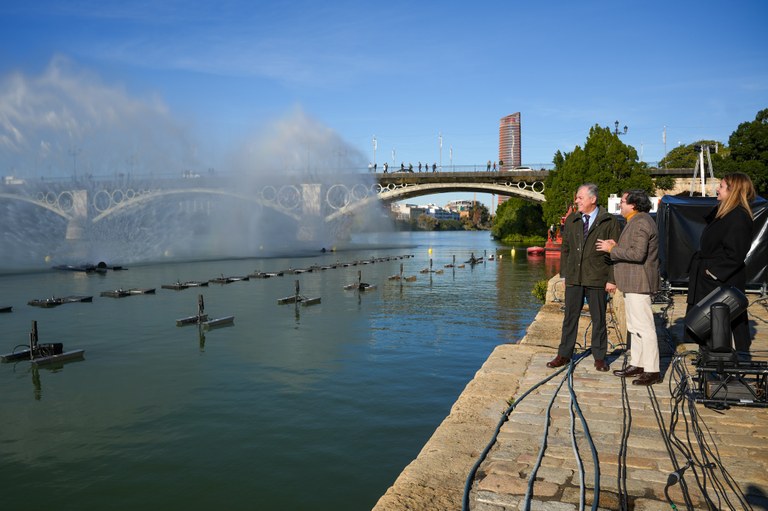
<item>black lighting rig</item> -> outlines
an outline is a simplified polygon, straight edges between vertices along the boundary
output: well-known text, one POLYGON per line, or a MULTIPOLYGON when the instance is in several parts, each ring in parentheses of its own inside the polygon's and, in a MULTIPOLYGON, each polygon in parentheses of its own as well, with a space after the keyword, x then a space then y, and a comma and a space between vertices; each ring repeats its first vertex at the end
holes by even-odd
POLYGON ((695 401, 709 407, 723 409, 732 406, 768 407, 768 361, 740 360, 738 354, 732 349, 731 342, 732 337, 731 324, 732 319, 746 313, 748 301, 745 295, 734 287, 722 286, 705 297, 685 315, 685 328, 697 341, 700 346, 699 355, 694 362, 696 369, 695 401))

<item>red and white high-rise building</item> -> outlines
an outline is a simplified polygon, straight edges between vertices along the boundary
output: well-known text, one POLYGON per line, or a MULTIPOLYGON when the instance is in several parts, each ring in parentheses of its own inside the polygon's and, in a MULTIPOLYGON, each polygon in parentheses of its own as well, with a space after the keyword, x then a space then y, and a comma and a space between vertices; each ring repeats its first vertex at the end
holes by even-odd
POLYGON ((499 132, 499 161, 503 163, 503 170, 510 170, 521 165, 521 116, 520 111, 501 118, 499 132))

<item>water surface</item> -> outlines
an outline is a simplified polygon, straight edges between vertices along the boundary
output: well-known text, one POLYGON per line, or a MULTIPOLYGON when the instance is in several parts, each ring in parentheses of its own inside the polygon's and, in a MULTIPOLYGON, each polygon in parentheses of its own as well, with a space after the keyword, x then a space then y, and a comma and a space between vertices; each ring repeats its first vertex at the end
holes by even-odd
POLYGON ((544 259, 527 260, 523 247, 514 253, 490 240, 487 232, 369 234, 355 239, 358 249, 295 259, 247 259, 138 266, 103 276, 56 272, 0 276, 0 305, 14 305, 14 313, 1 315, 0 353, 26 343, 32 319, 37 321, 41 342, 63 342, 66 349, 86 349, 85 359, 58 368, 33 370, 27 362, 0 365, 0 477, 4 510, 33 510, 46 506, 61 510, 141 509, 146 510, 272 509, 353 510, 370 509, 439 425, 462 390, 496 345, 519 340, 539 307, 530 291, 534 282, 555 273, 544 259), (206 280, 221 275, 237 275, 413 253, 413 258, 180 291, 160 290, 161 285, 181 280, 206 280), (198 292, 203 294, 210 317, 235 314, 235 325, 200 334, 196 326, 176 328, 175 319, 196 313, 198 292), (28 299, 69 295, 94 295, 93 303, 67 304, 50 310, 26 306, 28 299), (277 306, 276 299, 293 294, 297 278, 303 295, 323 299, 316 307, 277 306), (120 287, 156 287, 156 294, 115 299, 98 297, 99 292, 120 287), (443 268, 446 263, 465 261, 471 255, 495 255, 497 260, 466 268, 443 268), (364 293, 343 290, 344 285, 357 282, 357 272, 378 289, 364 293), (399 272, 402 262, 405 275, 417 275, 416 282, 399 283, 386 278, 399 272), (422 274, 432 258, 434 273, 422 274))

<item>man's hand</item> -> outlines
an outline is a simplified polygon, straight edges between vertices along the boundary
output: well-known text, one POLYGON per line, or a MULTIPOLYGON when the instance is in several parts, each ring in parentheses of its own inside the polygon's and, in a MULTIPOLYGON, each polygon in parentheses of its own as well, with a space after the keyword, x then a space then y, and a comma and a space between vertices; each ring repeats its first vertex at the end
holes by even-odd
POLYGON ((598 239, 595 245, 597 250, 603 252, 610 252, 615 245, 616 245, 616 241, 611 239, 605 240, 598 239))
POLYGON ((608 282, 605 286, 605 291, 612 294, 616 291, 617 287, 615 284, 608 282))

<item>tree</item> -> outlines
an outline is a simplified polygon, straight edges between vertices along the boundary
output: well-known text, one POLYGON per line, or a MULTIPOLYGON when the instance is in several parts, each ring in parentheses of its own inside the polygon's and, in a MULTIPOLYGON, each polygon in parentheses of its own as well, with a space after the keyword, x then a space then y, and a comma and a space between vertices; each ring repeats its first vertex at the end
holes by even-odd
POLYGON ((610 128, 596 125, 591 128, 584 147, 576 146, 571 153, 556 152, 553 160, 555 167, 549 174, 545 182, 545 193, 546 201, 543 206, 545 224, 559 224, 560 219, 571 203, 578 187, 587 182, 595 183, 600 190, 599 205, 605 207, 609 194, 617 194, 630 188, 642 189, 651 194, 654 192, 654 183, 648 172, 646 164, 638 161, 637 151, 632 147, 624 144, 610 128))
POLYGON ((716 169, 723 158, 727 156, 729 150, 722 142, 711 140, 702 140, 686 145, 681 145, 672 149, 659 163, 659 168, 694 168, 699 158, 700 152, 695 146, 709 145, 711 147, 717 147, 716 152, 711 150, 711 155, 713 166, 716 169))
POLYGON ((512 235, 517 235, 525 237, 534 236, 544 236, 546 232, 546 224, 543 222, 541 205, 528 202, 524 200, 515 198, 510 198, 497 208, 495 221, 491 231, 492 236, 497 239, 503 239, 512 235))
POLYGON ((432 231, 436 229, 438 223, 437 219, 432 216, 425 214, 420 214, 417 220, 417 226, 421 229, 427 231, 432 231))
MULTIPOLYGON (((750 176, 757 190, 758 194, 764 197, 768 196, 768 109, 763 109, 757 113, 754 121, 741 123, 729 138, 730 157, 723 162, 722 171, 717 173, 718 177, 724 174, 736 171, 742 172, 750 176)), ((715 166, 716 172, 719 167, 715 166)))
POLYGON ((487 228, 490 218, 490 214, 488 209, 482 202, 474 201, 468 212, 468 218, 464 225, 468 224, 469 229, 478 229, 487 228))

